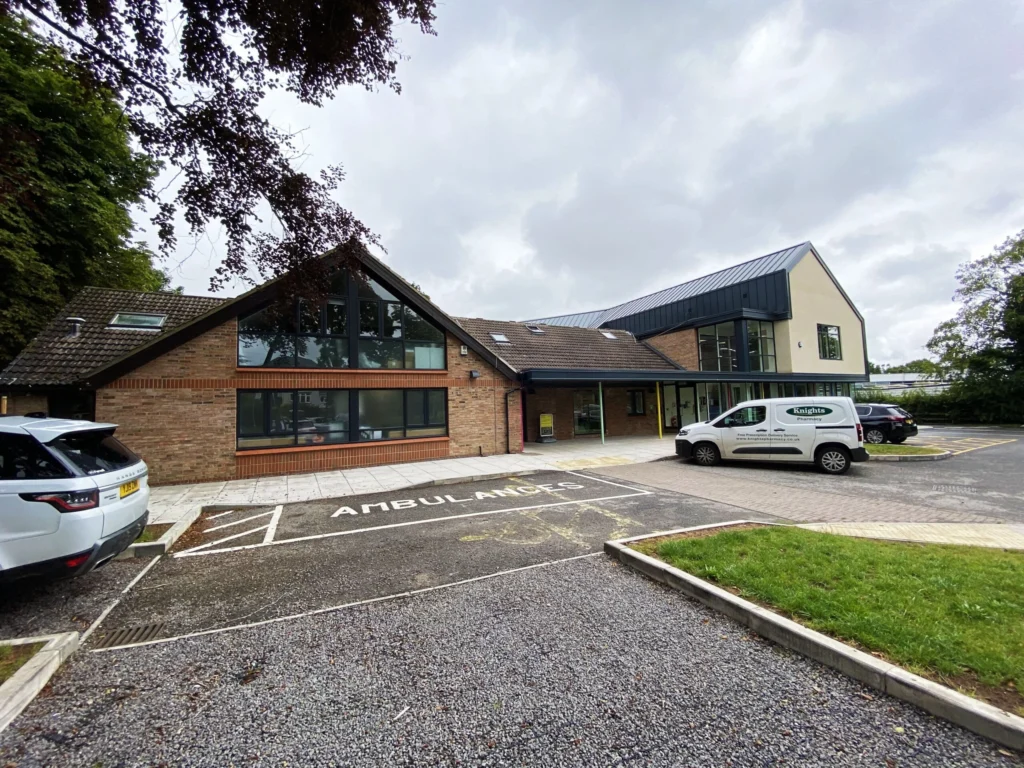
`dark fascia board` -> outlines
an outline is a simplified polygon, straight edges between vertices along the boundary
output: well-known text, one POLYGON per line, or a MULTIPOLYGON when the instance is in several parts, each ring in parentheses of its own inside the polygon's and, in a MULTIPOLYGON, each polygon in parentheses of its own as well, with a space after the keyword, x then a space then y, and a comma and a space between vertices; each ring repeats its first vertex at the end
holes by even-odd
POLYGON ((662 370, 648 371, 634 370, 531 369, 523 373, 524 382, 529 385, 568 385, 586 383, 616 383, 669 381, 688 382, 761 382, 798 383, 821 382, 852 383, 868 381, 868 376, 859 374, 826 374, 738 372, 723 372, 680 370, 676 371, 662 370))
POLYGON ((745 319, 775 321, 791 319, 791 311, 787 313, 774 313, 745 308, 715 315, 704 316, 686 320, 684 323, 662 330, 636 337, 641 340, 648 339, 682 330, 690 329, 738 319, 745 319))
MULTIPOLYGON (((256 287, 236 298, 222 304, 121 357, 90 372, 82 378, 81 385, 86 388, 97 388, 157 358, 233 318, 261 308, 273 299, 279 278, 256 287)), ((367 273, 419 312, 431 319, 511 379, 518 380, 518 371, 488 349, 431 302, 359 245, 355 254, 367 273)), ((331 258, 333 251, 326 254, 321 258, 331 258)))

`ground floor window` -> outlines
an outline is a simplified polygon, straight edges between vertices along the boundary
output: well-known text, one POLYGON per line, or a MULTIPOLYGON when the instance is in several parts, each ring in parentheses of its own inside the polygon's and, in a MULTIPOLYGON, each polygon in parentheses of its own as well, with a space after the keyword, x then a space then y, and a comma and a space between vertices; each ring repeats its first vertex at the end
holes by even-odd
POLYGON ((239 390, 237 404, 237 448, 244 449, 287 447, 439 436, 447 435, 446 389, 320 389, 316 390, 239 390))
POLYGON ((844 382, 810 383, 763 382, 733 382, 702 382, 695 385, 671 382, 663 384, 663 424, 667 427, 681 426, 696 421, 713 420, 730 408, 749 400, 788 397, 851 396, 852 385, 844 382))
POLYGON ((627 390, 627 415, 644 415, 645 411, 644 406, 644 394, 643 390, 627 390))

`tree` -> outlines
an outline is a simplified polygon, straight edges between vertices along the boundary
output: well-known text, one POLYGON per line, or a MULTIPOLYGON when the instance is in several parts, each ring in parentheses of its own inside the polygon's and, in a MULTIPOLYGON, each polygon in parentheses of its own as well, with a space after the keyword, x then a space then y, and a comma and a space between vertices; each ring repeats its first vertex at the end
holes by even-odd
POLYGON ((948 399, 962 419, 972 421, 1020 424, 1024 419, 1024 230, 998 246, 990 256, 960 266, 956 274, 960 285, 955 295, 962 303, 956 317, 939 325, 927 347, 939 358, 941 367, 953 380, 948 399))
POLYGON ((914 373, 935 376, 940 374, 940 366, 933 361, 925 358, 921 358, 906 363, 887 366, 884 372, 889 373, 914 373))
POLYGON ((884 372, 884 366, 880 366, 880 365, 870 361, 868 363, 868 374, 880 374, 884 372))
POLYGON ((1011 372, 1021 353, 1021 304, 1024 298, 1024 230, 996 248, 993 253, 979 260, 966 262, 959 267, 956 274, 959 285, 953 299, 963 302, 956 317, 939 325, 927 346, 939 359, 940 366, 954 375, 965 375, 973 365, 989 368, 995 364, 1011 372))
POLYGON ((0 16, 0 276, 0 368, 7 364, 82 285, 93 285, 155 291, 166 285, 167 277, 153 267, 150 253, 130 242, 133 226, 126 207, 141 200, 157 169, 152 160, 131 149, 120 107, 110 92, 84 83, 81 69, 67 60, 59 50, 42 42, 23 20, 0 16))
POLYGON ((367 227, 330 197, 342 177, 341 168, 326 169, 317 179, 298 171, 292 163, 299 155, 292 140, 257 112, 267 92, 283 88, 307 104, 320 105, 342 85, 383 86, 401 92, 395 76, 398 58, 392 26, 398 21, 414 22, 423 33, 433 34, 434 0, 190 0, 181 4, 151 0, 125 0, 121 3, 83 0, 0 0, 0 13, 21 10, 46 29, 88 70, 91 77, 123 98, 126 122, 143 151, 179 170, 174 200, 158 201, 155 219, 164 252, 175 247, 174 217, 178 208, 193 234, 217 221, 226 233, 226 253, 211 283, 217 288, 233 277, 247 278, 251 266, 264 278, 287 275, 280 285, 282 294, 317 299, 330 279, 319 255, 337 246, 377 242, 367 227), (269 231, 260 216, 268 209, 280 234, 269 231))

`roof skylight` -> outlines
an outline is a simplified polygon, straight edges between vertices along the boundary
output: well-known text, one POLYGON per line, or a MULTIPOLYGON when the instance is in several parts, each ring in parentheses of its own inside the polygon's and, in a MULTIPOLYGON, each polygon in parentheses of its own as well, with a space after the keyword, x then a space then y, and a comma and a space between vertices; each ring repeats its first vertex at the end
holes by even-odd
POLYGON ((543 334, 544 330, 539 326, 535 324, 525 324, 525 326, 531 333, 536 334, 543 334))
POLYGON ((512 344, 508 338, 505 334, 492 332, 490 335, 495 342, 501 344, 512 344))
POLYGON ((119 312, 109 322, 108 327, 115 328, 122 328, 142 330, 157 330, 163 327, 167 317, 165 314, 143 313, 119 312))
POLYGON ((610 339, 615 340, 618 338, 614 334, 609 331, 601 331, 602 335, 606 338, 610 339))

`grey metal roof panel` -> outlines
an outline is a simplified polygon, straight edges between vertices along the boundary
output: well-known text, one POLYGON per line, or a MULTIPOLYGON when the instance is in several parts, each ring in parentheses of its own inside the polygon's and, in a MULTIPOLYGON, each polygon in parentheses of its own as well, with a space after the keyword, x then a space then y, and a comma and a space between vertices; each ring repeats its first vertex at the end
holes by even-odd
POLYGON ((719 271, 658 292, 629 301, 606 310, 601 319, 603 323, 687 298, 717 290, 740 282, 783 270, 789 271, 811 250, 810 242, 805 242, 719 271))
POLYGON ((545 318, 536 319, 524 321, 530 323, 540 323, 554 326, 567 327, 595 328, 599 327, 607 310, 598 310, 589 312, 570 314, 545 318))
POLYGON ((811 242, 804 242, 689 281, 606 309, 530 320, 525 322, 587 328, 598 328, 607 322, 712 291, 779 271, 789 271, 812 249, 811 242))

